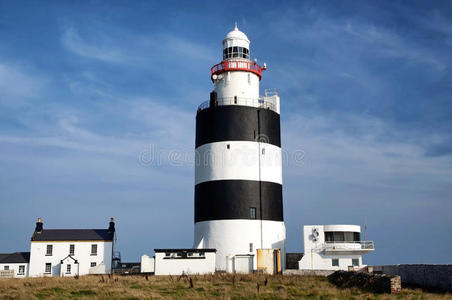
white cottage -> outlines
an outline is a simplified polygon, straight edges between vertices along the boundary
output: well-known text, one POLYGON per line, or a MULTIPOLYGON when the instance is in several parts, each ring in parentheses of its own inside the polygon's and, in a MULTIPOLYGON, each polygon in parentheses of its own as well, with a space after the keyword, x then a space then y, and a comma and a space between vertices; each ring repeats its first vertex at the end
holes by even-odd
POLYGON ((348 270, 349 268, 358 269, 364 267, 362 260, 362 255, 371 252, 375 250, 373 241, 361 241, 361 230, 359 225, 309 225, 303 227, 304 256, 299 262, 299 269, 308 270, 348 270))
POLYGON ((44 229, 41 218, 39 218, 34 232, 31 241, 29 272, 29 277, 44 276, 70 276, 91 274, 96 273, 106 274, 111 272, 112 260, 115 237, 115 224, 113 218, 111 218, 108 229, 44 229))
POLYGON ((12 278, 10 277, 19 278, 23 278, 28 276, 29 263, 30 257, 30 252, 15 252, 13 253, 8 253, 0 254, 0 277, 5 277, 12 278))

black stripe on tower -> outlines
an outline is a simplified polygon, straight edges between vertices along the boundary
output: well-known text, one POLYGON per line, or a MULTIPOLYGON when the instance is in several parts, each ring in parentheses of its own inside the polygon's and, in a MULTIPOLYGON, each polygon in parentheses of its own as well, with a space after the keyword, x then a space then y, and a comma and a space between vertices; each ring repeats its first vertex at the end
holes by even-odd
POLYGON ((276 146, 281 147, 280 132, 280 115, 272 110, 268 109, 261 109, 253 107, 234 105, 225 105, 223 106, 211 107, 198 112, 196 119, 196 147, 209 143, 225 141, 258 141, 259 135, 262 141, 276 146))
POLYGON ((195 223, 203 221, 233 219, 261 219, 261 211, 262 213, 262 220, 279 221, 283 221, 282 185, 276 183, 259 181, 243 180, 219 180, 217 181, 211 181, 200 183, 195 186, 195 223), (259 183, 261 186, 261 199, 259 199, 259 183), (251 212, 251 208, 255 208, 255 216, 251 212))

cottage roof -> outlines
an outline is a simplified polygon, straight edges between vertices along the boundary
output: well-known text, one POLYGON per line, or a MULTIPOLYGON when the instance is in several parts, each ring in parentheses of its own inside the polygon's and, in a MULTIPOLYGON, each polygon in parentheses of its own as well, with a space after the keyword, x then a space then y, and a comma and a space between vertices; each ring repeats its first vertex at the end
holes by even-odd
POLYGON ((106 229, 44 229, 40 232, 34 232, 31 241, 112 241, 114 237, 114 231, 106 229))
POLYGON ((30 257, 30 252, 15 252, 13 253, 4 253, 0 254, 0 263, 29 263, 30 257))

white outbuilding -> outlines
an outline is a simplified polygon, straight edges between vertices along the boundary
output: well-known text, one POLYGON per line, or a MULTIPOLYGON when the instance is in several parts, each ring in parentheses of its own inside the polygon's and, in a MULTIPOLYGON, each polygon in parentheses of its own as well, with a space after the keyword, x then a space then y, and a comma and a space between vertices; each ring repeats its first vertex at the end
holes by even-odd
POLYGON ((171 275, 194 274, 213 274, 215 271, 216 253, 216 249, 154 249, 155 253, 154 262, 154 271, 155 275, 171 275))
POLYGON ((30 252, 15 252, 13 253, 8 253, 0 254, 0 278, 4 277, 5 278, 23 278, 28 276, 29 263, 30 257, 30 252))

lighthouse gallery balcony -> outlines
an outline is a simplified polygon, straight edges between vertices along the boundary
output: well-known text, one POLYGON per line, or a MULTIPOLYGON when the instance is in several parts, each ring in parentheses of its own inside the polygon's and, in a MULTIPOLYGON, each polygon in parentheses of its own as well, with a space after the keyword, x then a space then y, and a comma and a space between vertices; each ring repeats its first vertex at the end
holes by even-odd
POLYGON ((248 60, 232 59, 234 60, 225 60, 218 64, 214 65, 211 69, 211 77, 214 75, 218 75, 224 72, 231 71, 246 71, 254 73, 259 76, 260 80, 262 76, 262 71, 266 70, 266 68, 260 66, 256 63, 248 60))
MULTIPOLYGON (((270 109, 278 113, 277 106, 274 99, 271 97, 263 97, 255 99, 250 98, 238 97, 226 97, 217 99, 216 106, 231 105, 239 105, 248 106, 266 109, 270 109)), ((210 107, 210 101, 208 100, 201 103, 198 107, 198 111, 206 109, 210 107)))
POLYGON ((339 242, 325 242, 321 247, 327 255, 342 254, 365 254, 371 252, 375 250, 374 243, 373 241, 343 241, 339 242))

